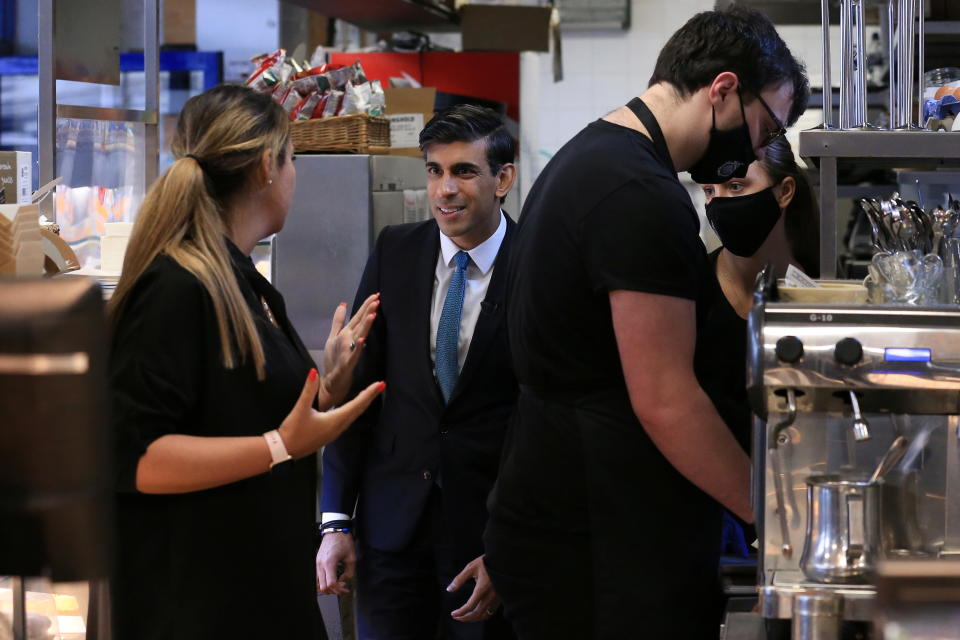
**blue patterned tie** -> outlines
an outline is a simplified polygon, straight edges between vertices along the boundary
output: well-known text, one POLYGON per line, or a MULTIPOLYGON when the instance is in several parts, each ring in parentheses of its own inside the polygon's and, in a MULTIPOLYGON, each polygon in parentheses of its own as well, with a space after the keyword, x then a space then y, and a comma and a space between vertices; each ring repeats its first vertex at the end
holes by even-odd
POLYGON ((447 292, 437 330, 435 359, 436 377, 445 400, 449 401, 459 376, 458 353, 460 323, 465 290, 466 270, 469 260, 469 255, 461 250, 454 257, 456 268, 447 292))

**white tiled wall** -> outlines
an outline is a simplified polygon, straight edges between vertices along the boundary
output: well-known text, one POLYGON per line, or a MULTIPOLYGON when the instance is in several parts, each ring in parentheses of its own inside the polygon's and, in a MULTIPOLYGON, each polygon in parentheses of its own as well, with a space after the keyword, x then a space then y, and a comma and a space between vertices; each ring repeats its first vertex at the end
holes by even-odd
MULTIPOLYGON (((818 88, 822 86, 822 27, 818 25, 787 25, 778 27, 778 31, 795 55, 806 64, 810 86, 818 88)), ((831 82, 834 87, 839 86, 840 36, 839 26, 833 25, 831 29, 831 82)), ((870 51, 869 44, 873 34, 879 32, 879 27, 867 25, 865 35, 867 44, 866 51, 870 51)))
MULTIPOLYGON (((564 31, 562 48, 564 81, 553 83, 552 63, 549 54, 525 54, 521 94, 537 92, 535 113, 525 111, 520 117, 525 131, 522 143, 528 143, 529 161, 528 169, 535 176, 561 146, 589 122, 622 105, 645 89, 660 49, 670 35, 695 13, 713 8, 714 0, 632 0, 632 25, 630 31, 564 31), (531 131, 531 120, 537 123, 531 131)), ((527 188, 532 184, 533 175, 528 174, 522 187, 527 188)))
MULTIPOLYGON (((540 171, 561 146, 589 122, 622 105, 645 89, 660 49, 672 33, 699 11, 712 10, 714 0, 632 0, 632 25, 629 31, 564 31, 562 47, 564 81, 554 83, 551 54, 522 53, 521 90, 521 144, 520 195, 524 198, 540 171)), ((777 29, 794 54, 806 64, 811 86, 819 87, 822 83, 821 27, 817 25, 783 25, 777 29)), ((797 124, 789 136, 796 147, 798 131, 821 124, 821 110, 811 109, 797 124)), ((839 28, 832 27, 832 82, 838 82, 839 54, 839 28)), ((690 184, 689 190, 702 215, 702 194, 697 186, 690 184)), ((708 245, 715 242, 706 225, 702 225, 708 245)), ((866 32, 869 38, 875 26, 866 32)))
MULTIPOLYGON (((590 122, 621 106, 645 90, 660 50, 672 34, 697 12, 714 9, 714 0, 632 0, 632 23, 629 31, 564 31, 562 39, 563 82, 554 83, 551 54, 522 53, 521 80, 521 140, 520 195, 524 198, 541 170, 561 146, 590 122)), ((692 183, 688 188, 702 214, 702 192, 692 183)))
MULTIPOLYGON (((714 0, 633 0, 632 28, 628 31, 564 31, 562 48, 564 81, 553 83, 552 63, 549 54, 524 54, 522 94, 537 92, 535 113, 525 112, 521 119, 525 127, 524 141, 533 144, 531 168, 536 175, 550 158, 565 142, 590 121, 625 103, 645 88, 660 49, 670 35, 695 13, 713 8, 714 0), (537 123, 532 131, 529 116, 537 123)), ((784 25, 777 29, 794 54, 806 64, 811 86, 821 87, 822 81, 821 25, 784 25)), ((837 84, 839 77, 839 28, 831 28, 834 45, 831 51, 833 85, 837 84)), ((818 111, 800 123, 802 128, 818 125, 820 116, 818 111)), ((867 33, 868 40, 877 27, 870 27, 867 33)))

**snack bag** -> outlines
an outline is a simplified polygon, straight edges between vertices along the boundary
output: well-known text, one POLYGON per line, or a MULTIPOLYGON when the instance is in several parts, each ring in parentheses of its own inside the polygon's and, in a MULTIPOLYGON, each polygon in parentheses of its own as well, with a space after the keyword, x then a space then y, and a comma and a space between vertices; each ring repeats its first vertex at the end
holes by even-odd
POLYGON ((325 93, 321 95, 320 99, 310 115, 310 119, 318 119, 323 117, 323 113, 326 107, 330 95, 329 93, 325 93))
POLYGON ((324 75, 328 80, 332 89, 342 91, 348 81, 352 81, 354 70, 352 67, 347 67, 339 66, 338 68, 328 70, 324 75))
POLYGON ((268 93, 274 90, 280 82, 280 78, 282 74, 282 69, 284 65, 285 53, 284 49, 279 49, 273 53, 264 57, 256 57, 259 62, 258 66, 246 81, 245 85, 249 86, 255 90, 264 93, 268 93))
POLYGON ((284 85, 280 85, 273 93, 273 98, 289 113, 295 108, 301 99, 301 97, 293 88, 291 84, 284 85))
POLYGON ((332 90, 328 95, 327 101, 321 117, 331 117, 337 115, 339 115, 344 95, 344 91, 332 90))
POLYGON ((291 112, 290 117, 292 121, 307 120, 311 118, 314 110, 321 100, 322 96, 319 92, 314 92, 301 100, 291 112))
POLYGON ((351 67, 353 74, 351 79, 354 85, 359 85, 368 82, 368 78, 366 76, 360 60, 357 60, 351 67))
POLYGON ((367 114, 373 116, 382 116, 385 112, 385 95, 380 80, 375 80, 369 83, 371 88, 371 93, 367 110, 367 114))
POLYGON ((295 76, 293 83, 298 92, 303 95, 307 95, 313 91, 325 92, 331 88, 329 77, 327 74, 330 70, 330 65, 322 65, 300 73, 295 76))
POLYGON ((272 93, 272 98, 280 104, 282 104, 289 94, 292 87, 289 85, 277 85, 272 93))
POLYGON ((364 83, 357 85, 349 81, 346 85, 344 92, 343 104, 341 110, 342 114, 355 114, 366 113, 369 107, 372 91, 370 83, 364 83))

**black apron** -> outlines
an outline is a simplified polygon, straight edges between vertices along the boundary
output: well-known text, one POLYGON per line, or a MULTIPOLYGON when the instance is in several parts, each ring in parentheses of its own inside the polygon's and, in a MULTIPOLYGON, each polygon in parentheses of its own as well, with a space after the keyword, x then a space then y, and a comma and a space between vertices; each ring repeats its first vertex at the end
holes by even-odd
MULTIPOLYGON (((662 456, 633 412, 624 380, 605 388, 562 394, 523 385, 512 430, 511 449, 529 456, 551 451, 546 459, 558 461, 556 468, 547 469, 534 488, 542 493, 565 495, 558 503, 578 507, 550 515, 555 521, 549 532, 527 530, 522 522, 499 522, 488 528, 487 542, 514 552, 487 555, 491 571, 525 573, 521 566, 550 562, 564 562, 564 558, 588 558, 585 576, 571 570, 570 600, 548 604, 558 609, 580 606, 584 597, 592 599, 592 639, 643 638, 714 639, 717 635, 721 610, 718 571, 721 512, 719 505, 685 478, 662 456), (586 584, 575 584, 579 576, 586 584)), ((659 160, 673 171, 673 165, 662 131, 649 109, 637 98, 628 105, 648 130, 659 160)))

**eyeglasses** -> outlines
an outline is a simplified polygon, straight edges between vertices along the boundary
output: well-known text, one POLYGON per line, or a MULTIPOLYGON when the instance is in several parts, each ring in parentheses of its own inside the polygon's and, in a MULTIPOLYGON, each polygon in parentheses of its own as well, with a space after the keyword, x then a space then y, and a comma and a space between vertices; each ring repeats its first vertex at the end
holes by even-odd
POLYGON ((773 143, 776 139, 786 134, 786 128, 763 98, 758 93, 757 98, 775 124, 777 128, 768 132, 762 140, 760 146, 761 148, 766 147, 773 143))

